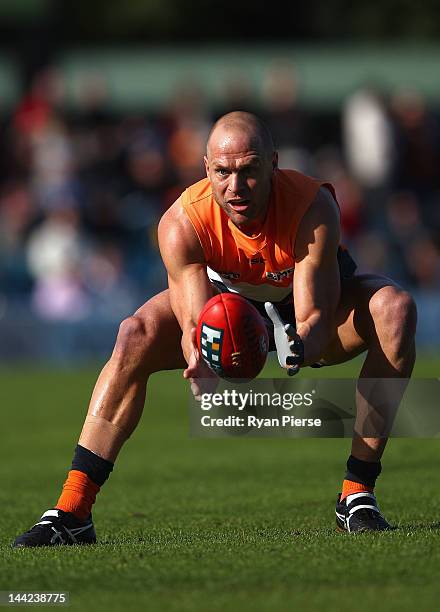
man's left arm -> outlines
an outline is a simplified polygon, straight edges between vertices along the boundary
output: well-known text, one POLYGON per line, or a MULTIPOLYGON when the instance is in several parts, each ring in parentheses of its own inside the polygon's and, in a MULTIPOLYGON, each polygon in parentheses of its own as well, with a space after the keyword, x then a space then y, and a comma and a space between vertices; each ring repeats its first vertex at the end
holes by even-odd
POLYGON ((295 266, 293 288, 297 332, 304 345, 304 366, 318 362, 330 339, 335 323, 335 316, 340 297, 340 279, 337 252, 340 241, 340 215, 338 206, 330 192, 322 186, 315 199, 301 221, 294 246, 295 266))

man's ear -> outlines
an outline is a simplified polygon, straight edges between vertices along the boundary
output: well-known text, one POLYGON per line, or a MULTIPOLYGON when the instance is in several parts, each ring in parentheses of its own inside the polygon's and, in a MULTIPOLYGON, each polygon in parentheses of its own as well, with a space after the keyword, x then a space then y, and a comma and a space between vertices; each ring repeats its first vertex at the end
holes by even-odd
POLYGON ((208 159, 205 155, 204 157, 204 162, 206 174, 209 179, 209 164, 208 159))
POLYGON ((278 153, 275 151, 274 151, 272 160, 272 164, 273 170, 276 170, 278 167, 278 153))

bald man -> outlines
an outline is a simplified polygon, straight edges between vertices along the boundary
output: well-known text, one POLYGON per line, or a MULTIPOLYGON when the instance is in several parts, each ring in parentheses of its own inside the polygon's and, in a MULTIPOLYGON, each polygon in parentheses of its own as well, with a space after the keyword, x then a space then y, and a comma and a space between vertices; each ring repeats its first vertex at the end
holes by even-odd
MULTIPOLYGON (((139 422, 145 402, 148 377, 155 372, 183 368, 195 397, 203 391, 201 381, 215 376, 196 350, 195 329, 202 307, 218 291, 236 291, 255 304, 270 326, 271 348, 277 350, 280 365, 291 373, 311 364, 330 365, 344 362, 367 350, 358 386, 357 407, 362 423, 370 409, 383 410, 386 417, 396 411, 396 397, 386 405, 374 406, 374 393, 368 392, 368 379, 409 378, 415 358, 416 311, 412 297, 389 279, 371 275, 356 275, 354 262, 341 248, 339 210, 332 186, 294 171, 278 169, 277 156, 268 130, 256 116, 241 111, 222 116, 210 133, 205 160, 207 178, 189 187, 164 215, 159 224, 159 246, 168 274, 169 288, 151 299, 121 324, 113 353, 98 378, 69 474, 55 508, 45 512, 38 523, 15 541, 15 547, 96 542, 90 511, 99 490, 109 476, 120 449, 139 422), (287 337, 282 323, 293 323, 287 337)), ((350 532, 390 528, 378 509, 373 489, 381 468, 380 461, 387 437, 355 433, 346 473, 336 507, 336 519, 339 529, 350 532)))

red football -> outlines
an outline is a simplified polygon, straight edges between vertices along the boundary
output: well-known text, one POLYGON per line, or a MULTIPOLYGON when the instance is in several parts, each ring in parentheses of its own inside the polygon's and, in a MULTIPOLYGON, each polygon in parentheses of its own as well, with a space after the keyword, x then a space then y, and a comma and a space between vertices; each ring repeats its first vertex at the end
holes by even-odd
POLYGON ((252 379, 256 377, 264 366, 268 352, 269 342, 267 329, 263 319, 255 307, 242 297, 233 293, 222 293, 211 298, 204 307, 199 318, 197 330, 197 338, 198 348, 205 362, 221 377, 227 379, 252 379))

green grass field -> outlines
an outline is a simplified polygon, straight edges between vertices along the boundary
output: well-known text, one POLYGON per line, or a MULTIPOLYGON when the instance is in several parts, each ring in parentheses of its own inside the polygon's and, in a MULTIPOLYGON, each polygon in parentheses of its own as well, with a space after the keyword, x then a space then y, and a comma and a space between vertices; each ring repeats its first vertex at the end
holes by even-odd
MULTIPOLYGON (((187 388, 179 373, 165 373, 151 378, 149 399, 142 423, 122 452, 111 477, 99 495, 94 515, 99 541, 98 546, 27 550, 10 549, 11 540, 38 519, 40 513, 55 503, 71 459, 97 369, 61 372, 30 369, 1 371, 0 394, 3 417, 0 470, 1 529, 0 534, 0 590, 69 590, 72 609, 189 611, 234 610, 338 610, 348 605, 358 610, 435 610, 440 597, 440 499, 438 483, 440 440, 392 439, 384 458, 384 469, 377 488, 383 514, 399 528, 391 533, 350 535, 336 533, 334 526, 334 503, 349 450, 349 439, 191 439, 188 434, 187 388)), ((416 376, 438 376, 440 362, 427 358, 417 360, 416 376)), ((321 371, 322 375, 342 377, 356 376, 360 362, 321 371)))

